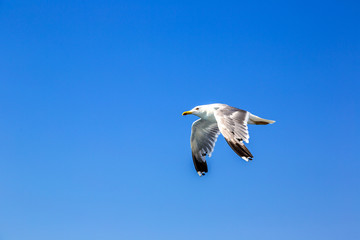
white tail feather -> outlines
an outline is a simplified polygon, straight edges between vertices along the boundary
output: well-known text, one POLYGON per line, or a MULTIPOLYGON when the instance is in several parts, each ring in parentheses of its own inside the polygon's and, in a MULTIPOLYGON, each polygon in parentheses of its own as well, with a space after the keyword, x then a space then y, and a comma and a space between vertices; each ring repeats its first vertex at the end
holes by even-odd
POLYGON ((264 119, 250 113, 249 119, 248 120, 248 124, 263 125, 271 124, 275 122, 276 121, 264 119))

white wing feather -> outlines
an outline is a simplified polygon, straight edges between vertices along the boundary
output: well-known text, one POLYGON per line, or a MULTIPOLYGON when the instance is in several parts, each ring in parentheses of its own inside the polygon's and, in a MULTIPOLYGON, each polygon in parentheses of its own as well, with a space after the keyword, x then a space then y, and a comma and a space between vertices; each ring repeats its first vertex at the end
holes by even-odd
POLYGON ((219 134, 220 134, 218 127, 216 122, 213 122, 207 121, 203 119, 198 119, 200 120, 195 121, 192 126, 191 141, 191 148, 194 155, 198 158, 205 162, 205 157, 207 154, 210 158, 212 153, 219 134))

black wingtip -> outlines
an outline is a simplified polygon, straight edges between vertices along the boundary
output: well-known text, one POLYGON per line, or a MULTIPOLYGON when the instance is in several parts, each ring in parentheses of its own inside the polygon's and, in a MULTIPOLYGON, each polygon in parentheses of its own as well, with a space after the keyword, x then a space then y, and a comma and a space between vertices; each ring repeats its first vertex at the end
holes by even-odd
POLYGON ((197 159, 195 155, 193 153, 192 155, 193 161, 195 168, 198 173, 200 172, 203 175, 201 176, 206 175, 204 174, 208 172, 208 170, 207 163, 203 161, 201 160, 203 159, 197 159))
POLYGON ((243 158, 244 157, 248 159, 248 160, 252 160, 253 159, 253 155, 251 153, 241 141, 241 143, 235 142, 225 139, 229 145, 234 151, 237 155, 243 158))

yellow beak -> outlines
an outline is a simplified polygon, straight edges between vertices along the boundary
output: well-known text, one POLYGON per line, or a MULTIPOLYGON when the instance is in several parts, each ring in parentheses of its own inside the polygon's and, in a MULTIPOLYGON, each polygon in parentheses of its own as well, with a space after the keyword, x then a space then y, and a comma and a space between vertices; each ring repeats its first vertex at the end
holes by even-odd
POLYGON ((191 111, 186 111, 181 114, 183 115, 188 115, 194 113, 191 111))

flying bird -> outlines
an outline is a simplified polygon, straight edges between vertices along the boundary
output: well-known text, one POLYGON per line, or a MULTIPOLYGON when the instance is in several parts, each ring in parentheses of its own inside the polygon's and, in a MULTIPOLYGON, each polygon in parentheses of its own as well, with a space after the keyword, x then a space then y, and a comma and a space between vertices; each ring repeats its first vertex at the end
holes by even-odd
POLYGON ((220 133, 222 134, 229 145, 237 155, 246 161, 252 160, 253 156, 244 144, 244 142, 249 143, 249 136, 247 124, 265 125, 274 123, 276 121, 264 119, 254 115, 247 111, 243 110, 223 104, 210 104, 206 105, 195 106, 192 110, 183 112, 182 115, 187 115, 192 114, 201 118, 192 123, 191 140, 190 138, 193 162, 196 170, 199 176, 203 176, 208 170, 207 164, 205 158, 207 154, 210 158, 214 149, 215 143, 220 133))

